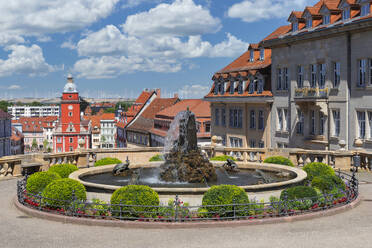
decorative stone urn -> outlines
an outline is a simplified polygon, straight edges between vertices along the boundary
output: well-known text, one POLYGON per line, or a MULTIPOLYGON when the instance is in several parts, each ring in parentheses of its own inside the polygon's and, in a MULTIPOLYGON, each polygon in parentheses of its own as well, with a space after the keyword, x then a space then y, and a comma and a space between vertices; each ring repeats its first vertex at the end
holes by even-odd
POLYGON ((80 138, 78 141, 79 150, 84 150, 85 146, 85 142, 86 143, 84 139, 80 138))

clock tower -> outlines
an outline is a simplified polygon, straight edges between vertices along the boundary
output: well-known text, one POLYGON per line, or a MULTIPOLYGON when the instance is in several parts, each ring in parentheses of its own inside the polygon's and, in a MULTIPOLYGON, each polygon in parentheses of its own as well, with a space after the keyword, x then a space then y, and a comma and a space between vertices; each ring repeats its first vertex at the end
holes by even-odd
POLYGON ((54 152, 71 152, 76 150, 79 146, 79 140, 81 144, 84 143, 84 148, 90 148, 90 122, 85 120, 81 120, 80 111, 80 100, 78 92, 72 76, 70 74, 67 78, 67 82, 62 93, 59 122, 55 130, 53 137, 54 152))

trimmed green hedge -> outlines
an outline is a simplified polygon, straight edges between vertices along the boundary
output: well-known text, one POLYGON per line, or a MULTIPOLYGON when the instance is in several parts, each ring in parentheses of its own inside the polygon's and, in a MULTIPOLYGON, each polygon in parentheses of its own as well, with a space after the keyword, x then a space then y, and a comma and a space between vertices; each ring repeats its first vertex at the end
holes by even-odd
POLYGON ((303 170, 307 173, 307 179, 310 183, 313 179, 313 178, 318 176, 335 175, 333 168, 326 164, 318 162, 313 162, 304 166, 303 170))
POLYGON ((153 189, 148 186, 142 185, 129 185, 118 189, 112 194, 111 199, 111 204, 132 205, 137 205, 133 207, 132 206, 128 207, 112 206, 112 216, 119 216, 121 211, 121 216, 130 217, 154 217, 157 215, 158 209, 157 207, 144 207, 147 206, 158 206, 160 201, 157 193, 153 189))
POLYGON ((122 163, 122 161, 116 158, 107 157, 102 159, 101 159, 95 162, 94 166, 101 166, 105 165, 118 164, 122 163))
POLYGON ((288 201, 287 205, 288 209, 297 210, 304 210, 308 209, 317 201, 318 197, 317 191, 313 188, 308 186, 293 186, 282 191, 280 196, 280 200, 285 200, 285 195, 287 195, 287 199, 288 201), (308 199, 303 199, 306 198, 308 199))
MULTIPOLYGON (((237 186, 233 185, 220 185, 216 186, 212 186, 203 196, 202 203, 204 209, 206 209, 211 216, 217 216, 217 215, 221 217, 232 216, 234 215, 233 210, 233 206, 214 206, 217 205, 240 204, 248 204, 249 200, 247 195, 245 191, 241 188, 237 186)), ((237 216, 243 216, 247 215, 247 211, 246 206, 237 206, 235 209, 237 216)))
POLYGON ((86 190, 83 184, 75 180, 68 178, 59 179, 54 181, 47 185, 42 193, 43 201, 43 205, 45 205, 54 208, 63 208, 65 209, 71 206, 73 197, 73 192, 76 200, 82 201, 86 201, 86 190))
POLYGON ((149 159, 149 162, 151 162, 164 161, 164 159, 162 155, 160 154, 156 154, 158 155, 155 155, 149 159))
POLYGON ((236 159, 231 156, 226 155, 222 155, 220 156, 216 156, 211 158, 210 160, 213 161, 226 161, 228 159, 232 159, 230 160, 236 161, 236 159))
POLYGON ((50 167, 48 171, 53 172, 54 172, 60 175, 61 178, 68 178, 71 173, 78 170, 77 166, 72 164, 58 164, 50 167))
POLYGON ((27 192, 35 195, 41 193, 47 185, 53 181, 62 178, 57 173, 49 171, 45 171, 47 172, 37 172, 33 174, 27 179, 27 183, 26 188, 27 192))
POLYGON ((322 175, 324 176, 320 176, 314 177, 312 181, 311 182, 311 186, 317 188, 323 192, 324 193, 329 193, 335 188, 345 191, 346 187, 346 186, 342 179, 335 175, 322 175))
POLYGON ((294 165, 289 159, 282 156, 274 156, 266 158, 263 162, 266 163, 277 164, 281 165, 285 165, 289 166, 294 167, 294 165))

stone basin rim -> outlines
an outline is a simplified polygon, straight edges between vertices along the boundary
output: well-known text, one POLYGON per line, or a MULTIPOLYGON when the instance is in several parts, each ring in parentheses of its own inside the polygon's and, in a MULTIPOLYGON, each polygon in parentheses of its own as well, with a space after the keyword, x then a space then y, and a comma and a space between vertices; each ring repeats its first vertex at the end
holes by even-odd
MULTIPOLYGON (((295 178, 285 181, 266 184, 238 186, 246 191, 252 191, 267 190, 291 185, 299 183, 306 179, 307 173, 303 170, 299 168, 281 165, 264 163, 250 162, 237 162, 238 168, 245 169, 258 169, 276 172, 290 172, 296 174, 295 178)), ((70 174, 69 178, 77 180, 85 186, 91 188, 97 188, 95 189, 114 191, 124 186, 119 186, 103 184, 99 184, 83 181, 81 178, 85 176, 98 174, 103 173, 111 172, 115 165, 115 164, 111 165, 107 165, 103 166, 80 169, 70 174)), ((152 187, 156 192, 161 193, 201 193, 205 193, 211 187, 195 188, 162 188, 152 187)), ((158 167, 164 162, 148 162, 146 165, 138 163, 132 164, 128 167, 132 169, 139 168, 151 168, 158 167)), ((209 161, 216 167, 221 166, 226 162, 214 161, 209 161)))

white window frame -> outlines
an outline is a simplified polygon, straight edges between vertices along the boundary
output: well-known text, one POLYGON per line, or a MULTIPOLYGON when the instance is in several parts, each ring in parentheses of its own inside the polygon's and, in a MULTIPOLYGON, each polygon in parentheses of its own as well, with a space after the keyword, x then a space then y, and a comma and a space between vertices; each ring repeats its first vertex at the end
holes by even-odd
POLYGON ((296 133, 302 135, 304 134, 304 115, 303 111, 302 111, 299 109, 297 109, 297 122, 296 133))
POLYGON ((297 87, 299 88, 303 88, 304 84, 304 67, 302 65, 298 65, 297 68, 297 87))
POLYGON ((343 21, 350 19, 350 9, 349 7, 342 10, 342 20, 345 20, 343 21))
POLYGON ((321 24, 325 25, 330 24, 330 14, 325 14, 327 15, 323 15, 322 21, 323 23, 321 24))
POLYGON ((266 49, 262 48, 260 50, 260 60, 263 61, 265 57, 265 50, 266 49))
POLYGON ((251 111, 250 109, 250 129, 256 129, 256 112, 253 108, 251 111))
POLYGON ((324 64, 319 64, 319 88, 324 89, 326 84, 326 64, 322 63, 324 64))
POLYGON ((284 126, 284 121, 282 108, 278 108, 277 110, 278 122, 277 129, 278 131, 282 131, 284 126))
POLYGON ((334 62, 333 65, 333 86, 334 88, 338 88, 340 84, 340 78, 341 80, 340 73, 341 73, 340 69, 341 65, 340 62, 334 62))
POLYGON ((254 51, 252 48, 250 51, 250 62, 254 62, 254 51))
POLYGON ((366 135, 366 112, 363 110, 359 111, 356 111, 358 127, 358 133, 357 137, 361 139, 365 139, 366 135))
POLYGON ((332 112, 333 124, 332 133, 334 137, 339 137, 340 135, 341 124, 340 111, 339 109, 333 109, 332 112))
POLYGON ((313 88, 317 87, 317 65, 315 64, 311 64, 310 67, 311 67, 310 70, 310 87, 313 88))
POLYGON ((367 71, 367 59, 360 59, 358 62, 358 79, 357 86, 360 87, 364 87, 366 85, 367 71))

